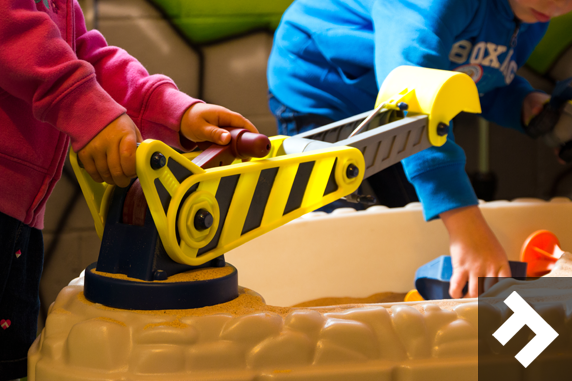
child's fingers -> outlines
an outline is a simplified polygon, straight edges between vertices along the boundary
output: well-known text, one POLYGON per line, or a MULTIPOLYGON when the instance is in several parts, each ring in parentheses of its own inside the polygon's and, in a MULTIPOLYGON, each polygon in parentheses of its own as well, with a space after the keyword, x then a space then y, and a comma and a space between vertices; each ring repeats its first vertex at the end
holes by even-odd
POLYGON ((130 179, 131 176, 127 176, 122 167, 122 162, 123 158, 120 146, 110 147, 110 148, 107 154, 107 166, 114 183, 120 187, 125 187, 129 185, 130 179))
POLYGON ((510 267, 507 262, 500 268, 498 275, 498 277, 510 277, 512 276, 511 272, 510 267))
POLYGON ((499 278, 506 277, 510 277, 511 275, 510 267, 509 267, 507 262, 499 267, 490 267, 486 274, 483 283, 482 281, 483 287, 482 292, 486 292, 496 284, 499 282, 499 278))
POLYGON ((102 177, 99 174, 95 165, 95 163, 91 155, 84 153, 80 151, 81 152, 77 154, 84 168, 92 178, 95 181, 100 183, 104 181, 102 177))
POLYGON ((222 109, 219 113, 218 117, 219 121, 218 126, 229 127, 245 128, 254 133, 258 133, 257 129, 248 119, 244 118, 241 114, 222 108, 222 109))
POLYGON ((94 153, 93 157, 96 169, 99 175, 106 183, 111 184, 115 184, 111 175, 108 165, 107 158, 107 154, 104 152, 100 152, 98 153, 94 153))
POLYGON ((205 125, 197 131, 196 136, 192 140, 197 142, 208 141, 221 145, 225 145, 229 143, 231 139, 231 135, 227 130, 211 125, 205 125))
POLYGON ((471 273, 469 277, 469 281, 468 292, 466 296, 466 297, 470 298, 474 298, 478 297, 479 285, 479 274, 477 273, 471 273))
POLYGON ((462 298, 462 291, 468 279, 468 273, 464 270, 458 269, 454 271, 450 281, 450 286, 449 293, 452 298, 462 298))
MULTIPOLYGON (((119 144, 118 150, 119 152, 119 164, 123 174, 128 179, 132 178, 136 176, 136 160, 137 138, 136 134, 131 135, 127 135, 123 137, 119 144)), ((130 180, 126 180, 128 181, 127 186, 130 180)))

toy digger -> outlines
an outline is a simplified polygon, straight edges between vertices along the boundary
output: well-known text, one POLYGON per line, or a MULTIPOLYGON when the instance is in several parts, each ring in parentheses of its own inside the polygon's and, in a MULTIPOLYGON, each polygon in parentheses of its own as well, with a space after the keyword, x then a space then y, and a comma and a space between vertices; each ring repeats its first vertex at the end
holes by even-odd
POLYGON ((94 220, 97 232, 102 241, 98 262, 87 267, 84 292, 87 300, 120 309, 155 310, 196 308, 228 302, 238 296, 237 270, 225 262, 224 254, 248 241, 355 191, 365 178, 423 149, 446 143, 450 120, 461 111, 480 113, 478 93, 474 83, 466 74, 413 67, 399 67, 388 76, 382 86, 373 112, 361 114, 293 137, 277 136, 270 138, 238 129, 231 130, 232 139, 228 146, 211 146, 203 151, 181 154, 159 141, 147 140, 139 145, 136 156, 137 177, 127 189, 96 183, 80 166, 73 151, 70 159, 94 220), (229 274, 210 280, 171 282, 168 278, 192 269, 230 267, 229 274))

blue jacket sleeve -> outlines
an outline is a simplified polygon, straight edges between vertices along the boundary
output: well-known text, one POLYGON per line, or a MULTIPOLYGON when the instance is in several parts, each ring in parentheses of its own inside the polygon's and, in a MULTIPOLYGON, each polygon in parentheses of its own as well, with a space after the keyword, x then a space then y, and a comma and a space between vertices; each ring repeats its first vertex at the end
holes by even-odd
MULTIPOLYGON (((403 0, 397 1, 377 0, 372 9, 376 42, 375 63, 377 80, 380 85, 390 71, 401 65, 410 65, 441 69, 448 69, 449 65, 448 55, 455 37, 469 25, 478 5, 478 1, 456 0, 403 0)), ((465 171, 465 156, 463 150, 454 141, 452 133, 443 147, 432 147, 402 161, 408 179, 413 184, 422 203, 425 219, 429 220, 437 218, 440 213, 457 208, 477 204, 478 201, 465 171)))
POLYGON ((438 218, 439 214, 456 208, 479 204, 465 169, 466 159, 463 149, 455 143, 451 127, 446 144, 440 147, 432 147, 403 160, 402 163, 408 179, 414 186, 422 204, 425 219, 429 221, 438 218))

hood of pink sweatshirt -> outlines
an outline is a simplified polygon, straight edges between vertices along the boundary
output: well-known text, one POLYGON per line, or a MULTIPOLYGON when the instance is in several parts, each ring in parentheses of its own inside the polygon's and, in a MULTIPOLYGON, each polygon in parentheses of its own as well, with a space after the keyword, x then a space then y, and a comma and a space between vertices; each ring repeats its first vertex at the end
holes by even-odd
POLYGON ((61 174, 69 144, 77 152, 111 122, 124 113, 128 114, 139 128, 144 138, 160 139, 170 145, 182 149, 191 149, 192 143, 179 135, 181 117, 190 106, 199 101, 179 91, 171 79, 162 75, 149 75, 140 63, 120 48, 108 46, 103 36, 97 31, 87 31, 81 9, 76 0, 0 0, 0 76, 0 211, 38 229, 42 229, 46 202, 61 174))

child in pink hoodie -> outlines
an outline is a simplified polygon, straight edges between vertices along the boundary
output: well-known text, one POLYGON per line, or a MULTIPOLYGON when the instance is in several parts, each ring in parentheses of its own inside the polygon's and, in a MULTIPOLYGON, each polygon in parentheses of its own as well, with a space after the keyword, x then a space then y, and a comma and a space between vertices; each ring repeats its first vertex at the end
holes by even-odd
POLYGON ((86 169, 95 180, 126 187, 135 175, 135 145, 142 137, 159 139, 184 151, 194 148, 194 142, 207 141, 223 144, 230 142, 230 134, 217 126, 240 127, 257 132, 255 127, 243 117, 222 107, 203 103, 180 92, 170 78, 160 75, 149 75, 139 62, 120 48, 108 46, 102 35, 94 30, 87 32, 82 12, 76 0, 0 0, 0 143, 0 381, 26 376, 27 350, 35 338, 39 303, 38 292, 43 260, 42 228, 46 201, 60 177, 69 145, 77 152, 86 169))

